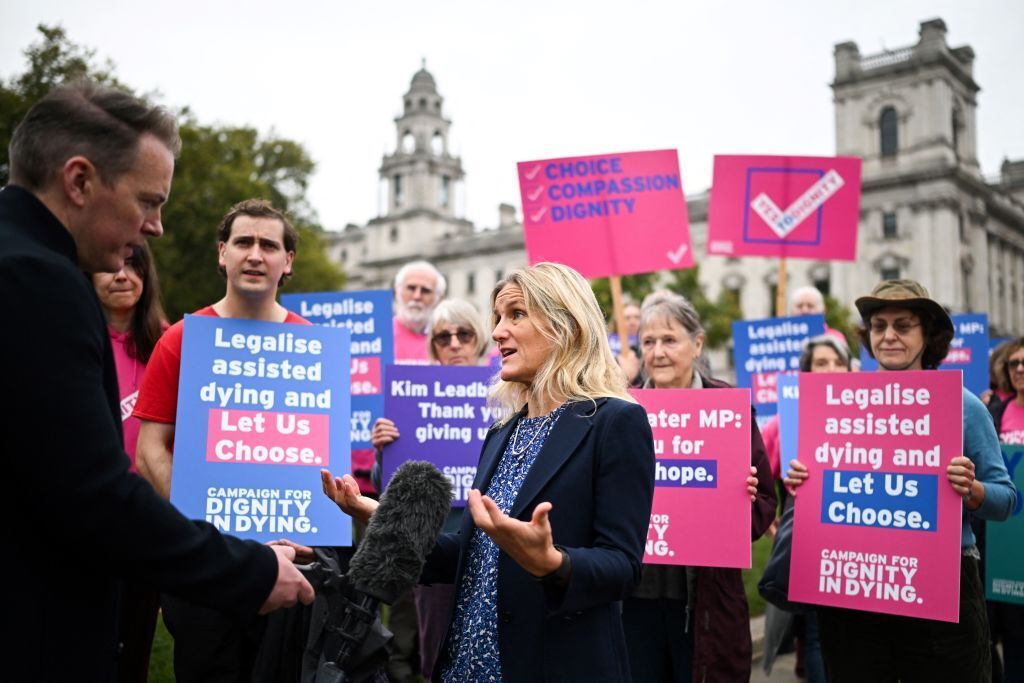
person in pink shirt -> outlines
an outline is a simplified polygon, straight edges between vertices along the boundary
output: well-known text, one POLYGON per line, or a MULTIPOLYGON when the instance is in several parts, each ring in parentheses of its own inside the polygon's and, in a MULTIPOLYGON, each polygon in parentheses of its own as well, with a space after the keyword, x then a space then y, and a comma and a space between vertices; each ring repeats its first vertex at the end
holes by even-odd
MULTIPOLYGON (((137 473, 135 454, 140 422, 132 413, 147 363, 159 338, 168 325, 160 301, 158 277, 150 248, 147 243, 133 248, 132 254, 117 273, 98 272, 92 275, 93 284, 106 318, 113 351, 118 382, 124 447, 131 461, 131 471, 137 473)), ((158 607, 158 593, 153 589, 126 582, 123 587, 120 609, 120 628, 119 641, 121 649, 118 671, 119 681, 146 681, 158 607)))
POLYGON ((395 278, 395 315, 393 321, 394 345, 394 358, 396 363, 415 363, 426 364, 430 362, 428 354, 427 329, 431 314, 438 303, 443 299, 446 289, 446 279, 430 262, 420 260, 408 263, 399 270, 395 278))
POLYGON ((160 302, 160 292, 156 269, 149 246, 145 243, 140 247, 135 247, 131 256, 118 273, 96 273, 92 275, 93 284, 104 311, 113 348, 120 392, 120 402, 125 450, 131 459, 131 471, 136 472, 135 454, 140 422, 132 413, 147 363, 159 338, 168 325, 160 302))

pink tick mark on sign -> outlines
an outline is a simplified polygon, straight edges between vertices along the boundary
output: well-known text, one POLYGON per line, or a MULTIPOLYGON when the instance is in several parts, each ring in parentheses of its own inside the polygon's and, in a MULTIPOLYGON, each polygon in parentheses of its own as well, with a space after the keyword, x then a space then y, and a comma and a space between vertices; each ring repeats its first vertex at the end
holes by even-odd
POLYGON ((536 164, 533 168, 529 170, 524 172, 526 179, 530 181, 534 180, 540 172, 542 168, 542 164, 536 164))
POLYGON ((547 211, 547 207, 543 207, 535 212, 531 212, 530 216, 532 221, 536 223, 541 221, 547 211))
POLYGON ((546 187, 542 185, 537 187, 531 191, 528 191, 527 196, 530 201, 536 201, 543 193, 546 187))

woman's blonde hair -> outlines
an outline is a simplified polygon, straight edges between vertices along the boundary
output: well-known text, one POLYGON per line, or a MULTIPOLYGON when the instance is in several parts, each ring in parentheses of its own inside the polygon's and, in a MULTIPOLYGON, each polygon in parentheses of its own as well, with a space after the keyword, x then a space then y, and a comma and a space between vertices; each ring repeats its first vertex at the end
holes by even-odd
MULTIPOLYGON (((512 271, 494 287, 490 298, 492 309, 499 293, 508 286, 515 285, 521 289, 527 313, 539 331, 553 345, 550 354, 538 371, 531 385, 498 379, 491 389, 489 402, 502 416, 498 424, 506 423, 533 396, 540 396, 555 403, 613 397, 636 403, 628 393, 625 375, 613 357, 605 331, 603 314, 588 283, 577 271, 560 264, 544 262, 525 268, 512 271)), ((497 315, 492 324, 497 325, 497 315)))
POLYGON ((485 329, 481 314, 471 303, 462 299, 445 299, 436 307, 431 315, 428 327, 428 351, 430 359, 436 363, 440 361, 433 340, 435 330, 440 326, 454 325, 458 327, 471 330, 475 336, 475 356, 478 363, 484 357, 489 345, 489 337, 485 329))

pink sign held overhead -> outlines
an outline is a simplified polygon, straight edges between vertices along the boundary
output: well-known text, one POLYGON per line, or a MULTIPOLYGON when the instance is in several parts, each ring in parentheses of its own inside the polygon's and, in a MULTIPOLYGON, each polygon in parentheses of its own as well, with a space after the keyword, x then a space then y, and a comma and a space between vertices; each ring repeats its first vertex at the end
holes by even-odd
POLYGON ((713 181, 708 217, 708 254, 728 256, 767 256, 847 261, 855 261, 861 185, 861 159, 856 157, 820 157, 720 155, 715 157, 713 181))
POLYGON ((522 162, 518 164, 527 253, 531 264, 546 261, 562 263, 575 269, 588 278, 645 273, 668 269, 690 268, 694 264, 689 231, 688 215, 681 182, 676 150, 660 150, 522 162))
POLYGON ((655 490, 644 558, 646 564, 658 564, 747 568, 751 567, 751 503, 746 487, 750 464, 751 417, 749 389, 692 390, 688 389, 648 389, 631 392, 646 410, 653 434, 656 459, 655 490))
POLYGON ((950 460, 962 453, 962 381, 958 372, 800 373, 798 458, 809 469, 809 477, 798 490, 795 512, 789 597, 794 601, 951 622, 958 621, 962 501, 949 484, 945 470, 950 460))

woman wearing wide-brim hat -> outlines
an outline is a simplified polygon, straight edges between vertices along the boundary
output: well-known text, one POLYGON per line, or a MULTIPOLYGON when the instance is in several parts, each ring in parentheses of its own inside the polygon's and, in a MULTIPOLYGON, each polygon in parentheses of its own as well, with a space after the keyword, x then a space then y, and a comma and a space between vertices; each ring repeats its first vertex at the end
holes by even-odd
MULTIPOLYGON (((818 612, 822 651, 830 680, 834 683, 849 681, 990 681, 992 666, 989 647, 989 631, 983 589, 978 568, 979 555, 970 523, 972 517, 988 520, 1004 521, 1014 509, 1017 493, 1005 467, 995 429, 984 405, 971 393, 963 389, 963 454, 951 459, 945 472, 950 486, 963 498, 959 624, 839 608, 820 608, 818 612)), ((870 294, 855 301, 864 323, 858 334, 868 353, 878 361, 880 371, 935 370, 947 354, 955 329, 945 309, 931 298, 925 288, 913 280, 890 280, 879 283, 870 294)), ((807 468, 793 460, 785 482, 794 490, 808 478, 807 468)))

